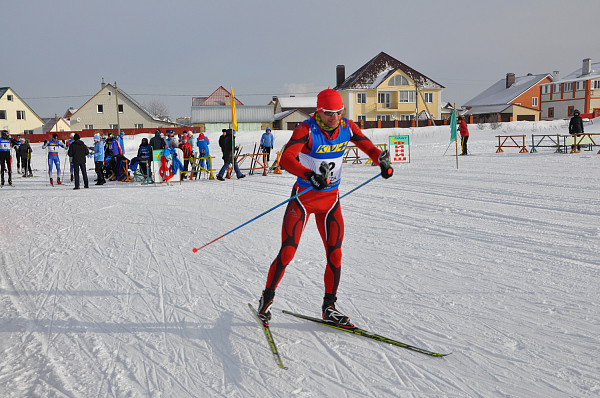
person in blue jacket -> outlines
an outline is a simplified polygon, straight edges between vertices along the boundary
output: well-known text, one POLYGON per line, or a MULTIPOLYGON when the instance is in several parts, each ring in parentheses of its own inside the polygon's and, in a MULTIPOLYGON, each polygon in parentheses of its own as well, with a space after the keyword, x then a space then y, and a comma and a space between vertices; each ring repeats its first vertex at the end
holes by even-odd
POLYGON ((201 132, 198 137, 196 143, 200 159, 199 162, 200 167, 209 170, 211 169, 210 155, 209 146, 210 142, 208 138, 201 132), (208 159, 201 159, 206 158, 208 159))
POLYGON ((105 155, 104 146, 105 145, 101 138, 99 134, 95 134, 93 138, 94 138, 94 146, 92 152, 94 156, 95 170, 97 177, 97 181, 95 185, 102 185, 106 183, 104 176, 104 159, 105 155))
POLYGON ((12 185, 11 151, 11 145, 15 145, 19 142, 9 136, 7 130, 2 130, 1 134, 0 143, 0 153, 1 175, 1 186, 4 186, 5 180, 4 175, 6 169, 8 173, 8 184, 12 185))
POLYGON ((263 150, 263 152, 267 154, 267 164, 270 160, 270 153, 274 145, 274 138, 270 127, 267 127, 265 133, 262 135, 261 140, 261 146, 263 150))
POLYGON ((47 141, 43 144, 42 149, 48 148, 48 172, 50 180, 51 185, 53 185, 53 181, 52 176, 53 165, 56 165, 57 175, 57 183, 61 185, 60 174, 60 161, 58 153, 59 148, 66 150, 65 146, 62 142, 58 140, 58 134, 54 133, 51 140, 47 141))
POLYGON ((125 135, 123 130, 121 130, 118 137, 118 141, 121 149, 122 155, 125 155, 124 142, 123 143, 124 135, 125 135))

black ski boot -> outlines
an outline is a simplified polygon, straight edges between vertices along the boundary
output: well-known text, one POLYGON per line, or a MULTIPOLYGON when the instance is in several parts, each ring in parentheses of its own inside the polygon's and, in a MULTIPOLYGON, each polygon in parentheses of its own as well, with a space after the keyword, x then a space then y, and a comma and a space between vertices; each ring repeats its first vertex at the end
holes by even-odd
POLYGON ((338 311, 335 307, 336 297, 334 294, 330 294, 326 293, 323 301, 322 312, 322 318, 327 321, 346 327, 355 327, 350 321, 349 317, 345 315, 338 311))
POLYGON ((275 290, 266 288, 263 292, 261 297, 259 301, 259 306, 257 311, 259 317, 263 323, 268 326, 268 324, 271 318, 271 308, 273 300, 275 294, 275 290))
POLYGON ((51 186, 54 186, 53 181, 52 177, 51 179, 50 177, 50 182, 51 186))

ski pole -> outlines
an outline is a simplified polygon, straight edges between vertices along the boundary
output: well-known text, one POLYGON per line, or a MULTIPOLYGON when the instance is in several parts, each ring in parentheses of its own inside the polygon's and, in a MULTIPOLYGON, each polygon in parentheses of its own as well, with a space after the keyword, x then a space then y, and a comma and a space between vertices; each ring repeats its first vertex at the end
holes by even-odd
POLYGON ((275 206, 259 215, 235 228, 204 245, 199 248, 193 248, 193 252, 195 253, 207 246, 215 242, 231 233, 252 222, 284 204, 289 202, 295 199, 305 193, 313 189, 312 187, 308 188, 284 201, 275 206))
POLYGON ((380 172, 379 174, 378 174, 357 186, 351 190, 340 197, 340 200, 346 196, 372 181, 381 176, 380 172))

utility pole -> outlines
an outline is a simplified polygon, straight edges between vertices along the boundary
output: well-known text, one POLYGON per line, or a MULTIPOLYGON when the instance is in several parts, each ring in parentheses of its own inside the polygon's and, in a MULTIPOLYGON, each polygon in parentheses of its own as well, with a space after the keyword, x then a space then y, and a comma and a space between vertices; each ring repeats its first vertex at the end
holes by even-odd
POLYGON ((116 136, 118 136, 120 132, 120 124, 119 111, 118 96, 118 92, 117 83, 116 80, 114 85, 115 89, 115 94, 116 106, 117 124, 117 129, 116 136))

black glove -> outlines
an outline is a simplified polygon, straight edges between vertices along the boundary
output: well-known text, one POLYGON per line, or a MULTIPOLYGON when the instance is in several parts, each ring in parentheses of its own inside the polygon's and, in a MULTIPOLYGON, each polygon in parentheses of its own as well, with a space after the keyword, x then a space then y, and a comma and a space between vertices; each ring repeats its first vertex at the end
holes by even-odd
POLYGON ((381 176, 386 179, 390 178, 393 174, 393 170, 391 166, 391 164, 389 160, 389 153, 387 149, 380 154, 378 159, 380 164, 381 172, 381 176))
POLYGON ((44 140, 44 145, 48 144, 47 143, 47 140, 44 140))
POLYGON ((311 171, 311 172, 304 173, 307 180, 308 180, 312 187, 314 189, 318 191, 323 189, 327 187, 328 183, 326 178, 324 176, 311 171))

